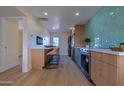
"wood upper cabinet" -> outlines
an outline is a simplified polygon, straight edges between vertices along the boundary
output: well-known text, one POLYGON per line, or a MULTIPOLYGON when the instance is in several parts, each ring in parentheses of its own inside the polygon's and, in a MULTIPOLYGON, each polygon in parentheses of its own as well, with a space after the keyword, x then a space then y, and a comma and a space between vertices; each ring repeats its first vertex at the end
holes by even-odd
POLYGON ((124 60, 124 56, 123 59, 119 56, 108 54, 103 53, 99 52, 94 52, 93 50, 91 53, 91 78, 96 85, 103 85, 107 86, 112 85, 110 86, 119 85, 124 85, 124 70, 123 65, 124 67, 124 62, 121 62, 124 60))
POLYGON ((75 47, 84 47, 85 45, 84 38, 85 40, 85 26, 83 25, 75 25, 74 29, 75 27, 74 32, 74 37, 75 47))

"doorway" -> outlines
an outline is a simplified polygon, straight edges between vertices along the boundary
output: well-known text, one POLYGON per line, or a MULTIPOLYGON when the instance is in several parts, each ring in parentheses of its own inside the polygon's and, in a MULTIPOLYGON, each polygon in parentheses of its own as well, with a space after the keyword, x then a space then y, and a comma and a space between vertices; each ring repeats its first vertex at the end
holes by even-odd
MULTIPOLYGON (((1 43, 2 43, 1 50, 2 55, 1 58, 1 63, 0 72, 3 72, 14 67, 18 65, 21 65, 22 63, 22 49, 23 39, 22 41, 23 32, 20 31, 19 26, 19 18, 3 18, 1 22, 1 29, 2 27, 1 32, 2 36, 1 43)), ((21 66, 20 67, 21 69, 21 66)))

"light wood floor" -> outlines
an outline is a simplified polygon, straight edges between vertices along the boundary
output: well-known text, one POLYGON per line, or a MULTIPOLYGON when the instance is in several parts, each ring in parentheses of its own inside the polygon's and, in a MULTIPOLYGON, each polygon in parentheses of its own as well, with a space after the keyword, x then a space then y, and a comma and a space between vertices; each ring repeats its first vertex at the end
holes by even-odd
POLYGON ((33 70, 27 73, 23 73, 21 72, 21 68, 18 66, 7 71, 2 73, 0 73, 0 79, 1 85, 17 85, 21 86, 26 85, 27 87, 27 85, 48 86, 79 86, 88 85, 92 85, 84 76, 77 67, 76 65, 69 57, 65 56, 61 56, 60 59, 60 64, 58 69, 43 69, 42 71, 38 70, 33 70))

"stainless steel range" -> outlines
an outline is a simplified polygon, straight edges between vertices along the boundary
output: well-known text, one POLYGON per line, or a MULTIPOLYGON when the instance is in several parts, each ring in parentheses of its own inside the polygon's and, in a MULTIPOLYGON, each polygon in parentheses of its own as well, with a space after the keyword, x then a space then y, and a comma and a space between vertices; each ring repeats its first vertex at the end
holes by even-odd
POLYGON ((88 48, 80 48, 79 51, 79 57, 80 57, 78 61, 78 64, 81 70, 88 79, 90 79, 90 52, 88 48))

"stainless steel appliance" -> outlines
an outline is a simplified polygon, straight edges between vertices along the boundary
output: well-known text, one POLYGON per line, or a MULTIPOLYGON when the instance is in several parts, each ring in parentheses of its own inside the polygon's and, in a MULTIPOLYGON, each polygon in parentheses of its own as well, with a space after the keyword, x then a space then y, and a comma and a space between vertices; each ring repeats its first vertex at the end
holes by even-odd
POLYGON ((68 56, 71 57, 72 57, 73 53, 74 43, 74 37, 73 36, 69 36, 68 39, 68 56))
POLYGON ((81 70, 87 78, 88 79, 90 80, 90 53, 88 48, 80 48, 79 51, 79 57, 80 57, 78 61, 78 64, 81 70))

